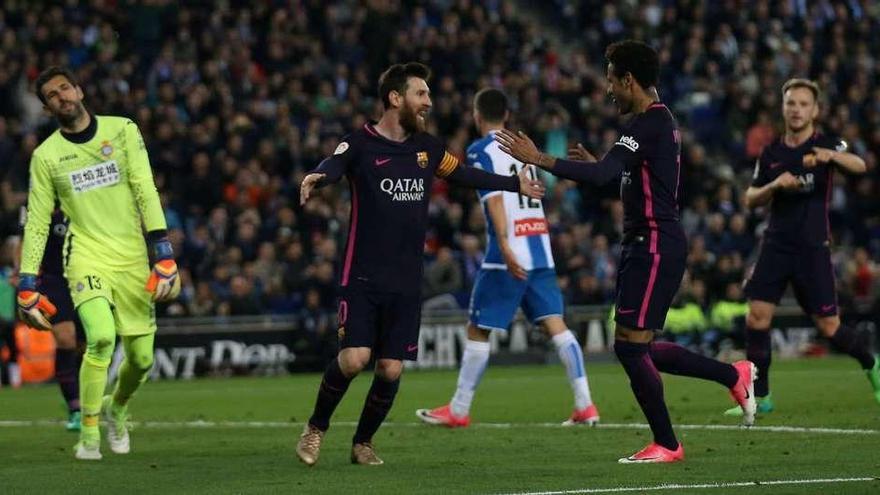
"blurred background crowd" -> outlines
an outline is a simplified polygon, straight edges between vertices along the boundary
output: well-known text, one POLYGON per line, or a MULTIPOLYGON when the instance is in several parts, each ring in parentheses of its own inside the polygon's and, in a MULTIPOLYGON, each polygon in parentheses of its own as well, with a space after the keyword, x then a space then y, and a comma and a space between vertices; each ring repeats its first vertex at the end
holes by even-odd
MULTIPOLYGON (((50 65, 69 65, 77 73, 90 111, 134 118, 144 134, 185 286, 179 301, 161 309, 168 316, 288 314, 323 328, 335 309, 335 284, 349 216, 348 188, 343 184, 325 189, 303 208, 297 203, 300 178, 333 151, 343 135, 381 113, 375 80, 389 63, 417 60, 433 68, 430 131, 445 140, 450 151, 462 158, 468 143, 477 137, 470 111, 474 91, 489 86, 505 89, 514 107, 511 127, 527 131, 546 152, 560 157, 577 141, 601 155, 616 139, 620 118, 605 97, 604 46, 627 36, 646 40, 661 52, 660 95, 678 117, 683 132, 681 214, 690 242, 689 270, 676 307, 696 307, 710 325, 721 304, 741 304, 741 282, 756 253, 766 216, 744 208, 743 196, 760 150, 780 135, 781 83, 793 76, 815 78, 823 89, 821 124, 824 132, 841 136, 868 164, 868 174, 836 180, 830 203, 842 311, 865 314, 878 310, 880 223, 877 158, 880 153, 880 88, 877 63, 880 52, 880 4, 866 0, 831 1, 655 0, 615 2, 556 0, 537 6, 506 0, 383 0, 326 2, 318 0, 193 2, 100 0, 50 3, 9 0, 0 16, 0 242, 16 234, 20 206, 26 201, 30 153, 53 128, 32 88, 37 73, 50 65)), ((556 269, 568 305, 611 303, 623 220, 617 183, 601 188, 582 186, 544 174, 556 269)), ((437 180, 431 192, 431 222, 425 249, 424 299, 433 307, 464 307, 484 250, 486 228, 476 194, 437 180)), ((0 259, 0 286, 11 271, 12 254, 6 241, 0 259)))

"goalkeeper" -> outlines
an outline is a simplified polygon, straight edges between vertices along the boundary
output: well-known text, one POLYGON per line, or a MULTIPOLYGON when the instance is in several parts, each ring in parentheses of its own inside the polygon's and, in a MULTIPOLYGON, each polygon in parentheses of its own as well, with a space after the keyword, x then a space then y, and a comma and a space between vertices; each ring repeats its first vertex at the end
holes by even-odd
POLYGON ((155 302, 173 299, 179 292, 180 284, 163 213, 154 183, 144 142, 136 124, 127 118, 91 115, 82 104, 83 93, 70 70, 53 66, 38 75, 35 86, 36 94, 61 127, 35 149, 31 159, 27 222, 24 231, 18 299, 19 314, 30 326, 49 330, 53 304, 36 290, 36 277, 49 231, 50 219, 56 199, 70 222, 63 249, 64 276, 86 334, 87 347, 79 373, 82 427, 75 449, 76 459, 101 460, 99 418, 103 413, 111 450, 119 455, 131 451, 127 424, 129 400, 148 376, 153 362, 154 335, 156 331, 155 302), (125 355, 112 396, 103 397, 117 334, 121 337, 125 355))

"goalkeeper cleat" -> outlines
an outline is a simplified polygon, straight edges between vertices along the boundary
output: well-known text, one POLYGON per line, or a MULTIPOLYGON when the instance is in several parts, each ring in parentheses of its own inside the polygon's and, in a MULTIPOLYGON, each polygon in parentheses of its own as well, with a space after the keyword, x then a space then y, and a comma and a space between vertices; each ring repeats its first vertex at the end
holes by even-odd
POLYGON ((417 409, 416 416, 424 422, 428 424, 446 426, 451 428, 466 427, 470 424, 470 416, 458 417, 452 414, 450 405, 448 404, 434 409, 417 409))
POLYGON ((594 404, 591 405, 581 410, 576 410, 572 413, 571 417, 562 423, 563 426, 584 425, 592 426, 598 423, 600 418, 598 410, 594 404))
POLYGON ((385 464, 383 460, 376 455, 374 446, 370 443, 364 442, 366 443, 357 443, 353 444, 351 454, 351 464, 368 465, 380 465, 385 464))
POLYGON ((100 439, 93 441, 82 440, 75 445, 75 458, 81 460, 102 460, 102 455, 100 451, 100 439))
POLYGON ((660 463, 672 463, 684 460, 684 454, 683 447, 680 442, 675 452, 652 442, 648 446, 636 453, 628 457, 621 458, 617 461, 622 464, 660 463))
POLYGON ((130 438, 127 424, 128 420, 127 407, 121 408, 115 405, 110 395, 104 397, 102 407, 103 418, 107 425, 108 435, 111 451, 117 454, 128 454, 130 451, 130 438))
POLYGON ((72 431, 77 432, 81 430, 81 411, 71 411, 69 414, 67 423, 65 425, 65 429, 68 431, 72 431))
POLYGON ((873 390, 875 400, 880 404, 880 356, 875 356, 875 360, 874 364, 872 368, 865 371, 873 390))
MULTIPOLYGON (((769 394, 764 397, 756 397, 756 401, 757 405, 756 410, 756 414, 767 414, 773 412, 775 408, 772 398, 772 394, 769 394)), ((725 416, 733 416, 740 417, 743 415, 743 411, 740 406, 736 406, 723 412, 725 416)))
POLYGON ((742 425, 751 427, 754 423, 757 406, 754 394, 754 381, 757 376, 757 370, 755 365, 751 361, 743 360, 733 364, 739 376, 737 383, 730 390, 730 395, 739 405, 743 413, 742 425))
POLYGON ((299 460, 308 466, 313 466, 318 461, 321 445, 325 432, 307 422, 296 448, 296 452, 299 460))

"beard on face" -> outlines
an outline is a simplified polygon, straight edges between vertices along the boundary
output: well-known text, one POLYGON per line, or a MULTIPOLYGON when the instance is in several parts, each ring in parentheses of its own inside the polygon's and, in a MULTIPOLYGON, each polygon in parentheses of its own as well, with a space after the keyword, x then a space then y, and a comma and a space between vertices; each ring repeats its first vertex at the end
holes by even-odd
POLYGON ((805 118, 801 118, 799 125, 790 120, 786 122, 786 126, 791 132, 796 133, 800 132, 807 128, 811 124, 811 120, 805 118))
POLYGON ((400 111, 400 125, 407 133, 412 134, 420 132, 424 132, 426 127, 423 119, 420 119, 414 108, 404 101, 404 103, 400 111))
MULTIPOLYGON (((65 112, 60 108, 54 114, 60 125, 67 127, 72 126, 85 112, 84 106, 80 103, 69 102, 75 107, 70 112, 65 112)), ((65 105, 62 102, 62 107, 65 105)))

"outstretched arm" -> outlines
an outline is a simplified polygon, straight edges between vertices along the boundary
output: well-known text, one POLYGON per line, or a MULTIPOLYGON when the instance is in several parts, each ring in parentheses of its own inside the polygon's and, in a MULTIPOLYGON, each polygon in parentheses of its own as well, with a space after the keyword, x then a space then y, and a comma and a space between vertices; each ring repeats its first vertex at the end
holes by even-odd
POLYGON ((556 158, 539 151, 530 138, 520 131, 514 133, 508 130, 501 130, 495 134, 495 139, 499 142, 501 150, 526 163, 532 163, 560 177, 581 182, 587 182, 601 185, 619 176, 624 167, 623 163, 613 155, 609 153, 603 159, 598 161, 580 146, 577 156, 588 159, 586 161, 580 160, 565 160, 556 158))
POLYGON ((307 175, 303 180, 300 187, 300 204, 304 205, 309 198, 313 189, 320 188, 338 182, 345 173, 350 163, 355 152, 347 140, 343 140, 337 147, 333 155, 323 160, 313 172, 307 175))
POLYGON ((525 167, 515 176, 504 176, 487 172, 474 167, 461 167, 459 161, 447 151, 436 172, 437 176, 448 180, 456 184, 477 189, 492 190, 502 190, 516 192, 532 198, 539 199, 544 196, 544 188, 541 182, 530 178, 525 167))

